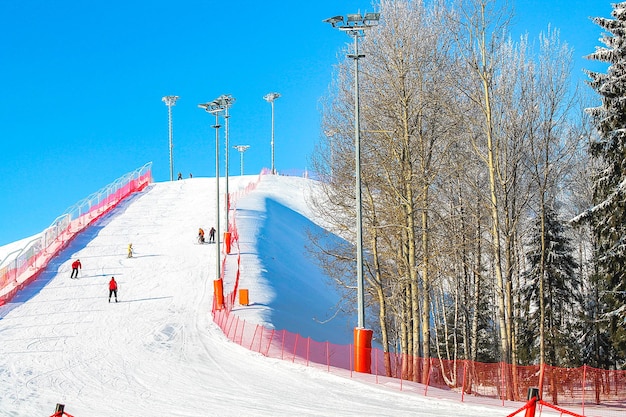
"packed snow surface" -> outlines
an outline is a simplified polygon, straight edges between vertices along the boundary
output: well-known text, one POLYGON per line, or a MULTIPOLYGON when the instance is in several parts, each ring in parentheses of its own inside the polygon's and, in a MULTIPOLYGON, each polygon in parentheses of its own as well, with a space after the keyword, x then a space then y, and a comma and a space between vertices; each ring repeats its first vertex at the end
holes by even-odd
MULTIPOLYGON (((508 415, 512 408, 475 405, 420 395, 279 360, 269 359, 229 341, 212 320, 211 311, 216 265, 215 245, 195 243, 199 226, 207 230, 215 224, 215 179, 198 178, 154 184, 127 200, 72 241, 69 247, 57 256, 33 284, 0 309, 0 416, 50 416, 57 403, 65 404, 65 411, 75 417, 170 416, 452 416, 483 417, 508 415), (119 303, 108 302, 108 281, 114 276, 119 283, 119 303), (79 258, 83 266, 78 279, 70 279, 71 262, 79 258), (126 258, 127 244, 134 244, 134 258, 126 258)), ((307 254, 305 229, 317 227, 306 200, 315 190, 316 182, 300 178, 264 176, 256 189, 238 199, 236 214, 242 257, 242 286, 249 288, 251 305, 235 311, 246 320, 298 333, 320 341, 350 344, 354 318, 336 315, 337 295, 307 254)), ((257 180, 256 176, 230 177, 230 191, 238 191, 257 180)), ((226 268, 225 287, 231 286, 235 255, 230 254, 226 268)))

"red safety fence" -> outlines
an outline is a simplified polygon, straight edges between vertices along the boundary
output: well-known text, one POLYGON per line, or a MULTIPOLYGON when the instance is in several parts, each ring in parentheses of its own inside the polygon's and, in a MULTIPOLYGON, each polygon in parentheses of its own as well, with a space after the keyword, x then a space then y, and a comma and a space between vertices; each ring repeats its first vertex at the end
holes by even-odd
POLYGON ((74 417, 64 411, 65 405, 66 404, 63 404, 57 403, 55 410, 55 413, 49 417, 74 417))
MULTIPOLYGON (((514 366, 503 363, 483 363, 466 360, 447 360, 415 358, 409 355, 396 353, 387 353, 375 348, 371 350, 372 360, 371 375, 396 378, 400 381, 415 381, 423 383, 424 396, 428 394, 428 387, 457 391, 461 402, 468 395, 501 400, 519 401, 525 399, 529 388, 539 386, 540 366, 514 366), (511 383, 514 375, 518 383, 511 383), (413 366, 413 377, 409 371, 413 366)), ((232 293, 224 298, 229 301, 224 309, 215 311, 214 320, 230 340, 246 348, 271 358, 281 359, 308 366, 320 366, 329 370, 337 368, 354 372, 353 346, 319 342, 289 331, 272 329, 259 324, 253 324, 239 318, 233 308, 236 295, 232 293)), ((543 386, 542 396, 556 404, 585 405, 626 401, 626 371, 601 370, 585 366, 578 368, 560 368, 546 366, 544 373, 551 383, 543 386)))
POLYGON ((506 417, 514 417, 523 411, 525 411, 525 417, 536 417, 535 409, 537 404, 553 409, 560 412, 561 416, 565 415, 569 416, 578 417, 584 417, 584 415, 579 414, 569 411, 546 402, 536 398, 538 397, 532 397, 523 407, 510 414, 506 417))
MULTIPOLYGON (((426 359, 399 353, 387 352, 374 348, 371 352, 371 373, 374 382, 389 383, 390 379, 397 381, 396 387, 403 390, 403 382, 411 382, 412 390, 418 381, 424 395, 428 395, 429 387, 454 393, 460 401, 466 401, 468 397, 500 400, 504 406, 505 401, 525 401, 529 388, 542 386, 541 398, 546 398, 555 406, 559 404, 575 405, 584 411, 586 404, 626 407, 626 371, 594 369, 588 366, 577 368, 561 368, 549 366, 522 366, 503 363, 483 363, 466 360, 426 359)), ((267 357, 285 360, 304 365, 322 368, 337 373, 354 372, 353 345, 340 345, 327 342, 319 342, 285 330, 278 330, 247 322, 237 316, 235 308, 246 308, 236 304, 240 275, 239 235, 236 223, 236 216, 231 216, 230 232, 236 251, 235 278, 232 292, 224 296, 224 308, 213 310, 214 321, 231 341, 267 357)), ((223 260, 222 275, 230 264, 226 255, 223 260)), ((258 181, 250 186, 240 197, 256 188, 258 181)))
POLYGON ((58 412, 54 414, 49 417, 73 417, 73 416, 65 412, 58 412))
POLYGON ((0 305, 7 303, 13 298, 18 291, 33 281, 45 268, 51 259, 67 246, 82 230, 109 212, 122 201, 134 193, 142 190, 152 181, 151 168, 152 163, 148 163, 142 167, 124 176, 78 203, 56 219, 48 228, 21 248, 7 255, 5 259, 0 260, 0 305))

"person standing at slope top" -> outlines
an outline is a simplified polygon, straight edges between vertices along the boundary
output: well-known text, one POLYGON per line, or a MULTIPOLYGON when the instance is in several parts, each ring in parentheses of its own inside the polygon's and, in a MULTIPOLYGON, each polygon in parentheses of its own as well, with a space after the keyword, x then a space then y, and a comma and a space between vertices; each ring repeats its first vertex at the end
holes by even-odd
POLYGON ((77 280, 78 276, 78 272, 79 268, 82 269, 81 261, 78 259, 72 263, 72 270, 71 277, 72 279, 76 278, 77 280))
POLYGON ((117 292, 118 286, 117 288, 117 283, 114 278, 115 277, 112 277, 109 283, 109 294, 108 301, 110 304, 111 298, 111 296, 113 295, 115 296, 115 300, 116 304, 118 301, 117 296, 117 292))

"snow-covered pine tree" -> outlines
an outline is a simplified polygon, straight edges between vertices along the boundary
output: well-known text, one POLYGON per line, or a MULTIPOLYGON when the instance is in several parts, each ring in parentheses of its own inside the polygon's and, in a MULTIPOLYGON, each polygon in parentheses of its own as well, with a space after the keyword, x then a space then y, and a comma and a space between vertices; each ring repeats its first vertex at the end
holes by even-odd
POLYGON ((597 17, 592 20, 606 31, 601 40, 605 47, 598 47, 587 58, 610 64, 606 73, 587 71, 589 78, 588 84, 601 96, 601 105, 587 110, 592 117, 600 137, 590 145, 591 155, 599 160, 602 169, 597 173, 594 183, 594 207, 587 212, 598 242, 598 250, 595 256, 599 272, 605 285, 603 293, 607 310, 603 313, 607 322, 617 367, 623 368, 626 363, 626 191, 626 2, 613 4, 612 19, 597 17))
POLYGON ((528 311, 524 321, 520 326, 520 359, 535 363, 541 362, 539 342, 544 339, 545 353, 545 361, 548 365, 571 367, 581 365, 580 347, 576 345, 575 322, 578 317, 581 306, 581 280, 576 271, 578 266, 573 254, 573 250, 569 241, 565 234, 564 226, 553 209, 546 208, 544 227, 539 217, 532 230, 527 255, 529 270, 525 272, 526 286, 522 289, 526 305, 523 310, 528 311), (540 329, 544 329, 544 335, 539 334, 540 329), (539 303, 542 296, 544 303, 539 303), (543 326, 539 325, 543 319, 543 326))

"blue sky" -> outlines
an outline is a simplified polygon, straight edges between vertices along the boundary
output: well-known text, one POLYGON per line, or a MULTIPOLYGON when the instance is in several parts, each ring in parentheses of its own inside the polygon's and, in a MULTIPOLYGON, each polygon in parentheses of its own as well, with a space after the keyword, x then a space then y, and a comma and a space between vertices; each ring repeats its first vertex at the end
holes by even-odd
MULTIPOLYGON (((374 10, 369 1, 345 0, 290 1, 136 0, 85 1, 81 0, 1 0, 0 5, 0 77, 3 93, 0 109, 0 245, 39 233, 71 205, 151 160, 155 182, 169 180, 169 145, 167 108, 160 98, 168 94, 181 96, 173 108, 174 170, 186 176, 215 176, 215 138, 213 117, 196 106, 226 93, 237 99, 230 111, 230 175, 240 175, 239 155, 232 145, 245 144, 251 147, 244 155, 245 174, 254 174, 271 164, 271 107, 262 97, 272 91, 282 95, 275 103, 275 157, 277 171, 306 170, 310 154, 321 135, 319 100, 327 92, 340 49, 351 39, 321 22, 325 18, 339 14, 374 10)), ((581 58, 599 46, 600 28, 587 19, 591 16, 610 17, 611 1, 591 0, 550 1, 518 0, 515 4, 514 36, 527 32, 534 37, 550 23, 561 31, 561 38, 576 50, 575 76, 584 77, 581 70, 594 65, 581 58)))

